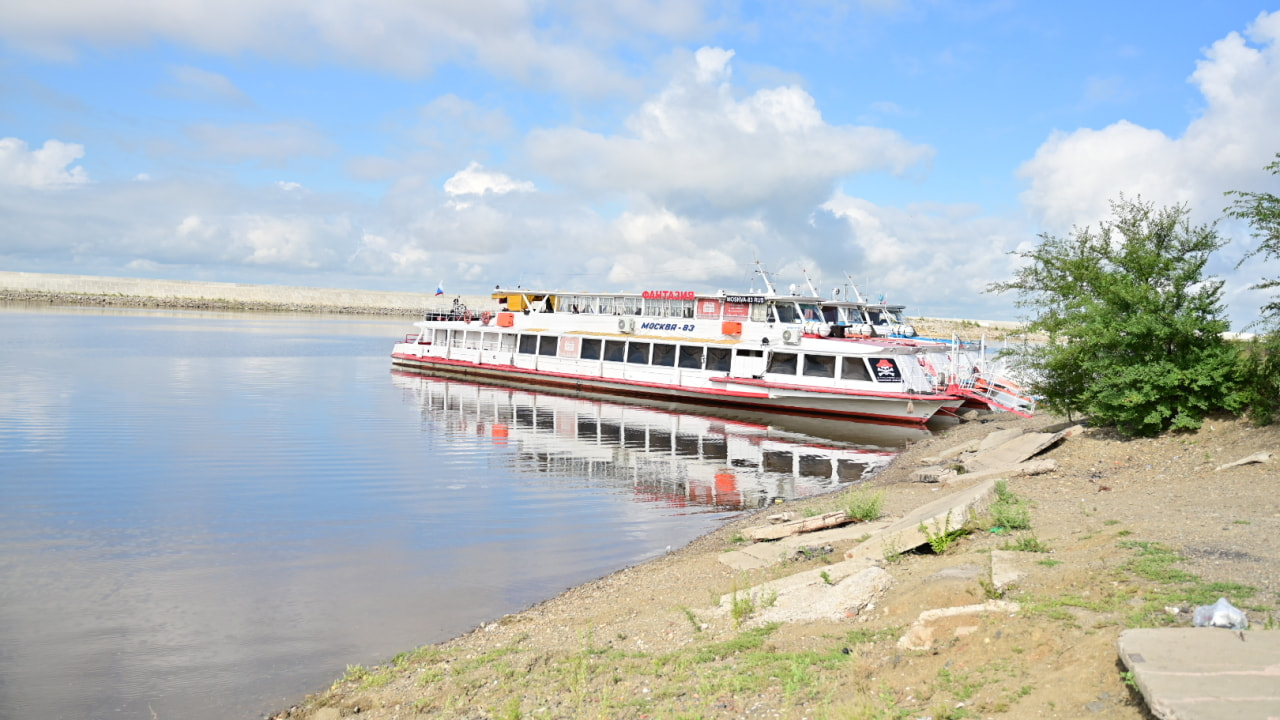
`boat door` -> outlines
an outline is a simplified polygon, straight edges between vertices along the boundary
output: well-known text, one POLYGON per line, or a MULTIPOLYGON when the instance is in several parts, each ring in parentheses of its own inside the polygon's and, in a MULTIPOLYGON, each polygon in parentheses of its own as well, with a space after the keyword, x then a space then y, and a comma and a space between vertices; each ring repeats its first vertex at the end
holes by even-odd
POLYGON ((761 349, 735 348, 730 371, 730 376, 748 378, 761 376, 765 370, 765 352, 761 349))

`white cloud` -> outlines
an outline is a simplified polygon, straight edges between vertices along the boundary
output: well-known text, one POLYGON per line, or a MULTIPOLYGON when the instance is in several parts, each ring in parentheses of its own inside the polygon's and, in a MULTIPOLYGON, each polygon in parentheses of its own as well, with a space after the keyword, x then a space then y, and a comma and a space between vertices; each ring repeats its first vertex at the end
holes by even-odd
POLYGON ((1200 219, 1217 218, 1226 202, 1222 192, 1234 189, 1255 190, 1268 180, 1262 169, 1280 149, 1280 21, 1280 13, 1261 13, 1245 32, 1253 44, 1234 31, 1208 48, 1190 78, 1204 96, 1205 108, 1178 138, 1122 120, 1100 130, 1082 129, 1071 132, 1055 132, 1018 171, 1028 184, 1021 198, 1051 232, 1059 232, 1073 225, 1094 224, 1110 215, 1108 203, 1122 192, 1163 205, 1187 202, 1200 219))
POLYGON ((276 216, 260 214, 247 214, 231 219, 229 230, 230 241, 228 253, 241 262, 252 265, 266 265, 308 269, 316 269, 331 265, 335 258, 332 250, 333 240, 350 236, 352 228, 346 218, 325 219, 303 216, 276 216))
POLYGON ((177 83, 174 87, 163 88, 164 92, 188 99, 206 102, 215 102, 238 106, 246 106, 251 104, 248 96, 227 77, 217 73, 189 66, 173 66, 168 70, 177 83))
POLYGON ((324 156, 333 152, 334 146, 321 132, 307 123, 244 123, 225 125, 205 123, 191 125, 185 128, 186 134, 199 144, 203 153, 214 159, 225 161, 253 160, 268 165, 278 166, 290 159, 303 156, 324 156))
POLYGON ((0 184, 43 189, 60 188, 88 183, 89 179, 82 167, 67 167, 84 156, 84 149, 82 145, 49 139, 39 150, 29 150, 27 143, 20 138, 0 138, 0 184))
POLYGON ((443 185, 444 190, 451 196, 464 195, 483 195, 490 192, 500 195, 512 192, 533 192, 537 189, 531 181, 515 181, 503 173, 485 171, 479 163, 471 162, 468 167, 449 178, 443 185))
MULTIPOLYGON (((883 292, 887 301, 907 304, 909 313, 947 314, 966 311, 981 313, 978 317, 997 319, 995 315, 1007 314, 1008 300, 982 294, 988 284, 1011 277, 1015 259, 1009 255, 1028 234, 1024 225, 1015 219, 985 216, 973 205, 918 204, 902 208, 877 206, 867 201, 837 193, 822 209, 846 224, 848 229, 838 256, 849 265, 837 267, 836 279, 843 278, 842 271, 849 271, 865 296, 876 297, 883 292)), ((832 272, 824 274, 830 281, 832 272)))
POLYGON ((763 89, 740 99, 729 82, 731 51, 702 47, 666 89, 646 102, 626 122, 628 133, 608 136, 576 128, 541 129, 531 133, 525 147, 538 169, 565 185, 587 192, 642 193, 667 208, 707 205, 723 210, 740 210, 772 204, 811 209, 830 195, 838 178, 859 172, 884 171, 899 173, 930 161, 933 149, 906 141, 896 132, 874 127, 829 125, 824 121, 813 97, 796 85, 763 89))
POLYGON ((613 92, 630 84, 596 48, 614 48, 619 42, 642 41, 646 36, 687 37, 709 27, 705 0, 630 0, 618 3, 588 3, 578 0, 543 2, 532 0, 473 0, 466 2, 387 0, 371 3, 358 0, 225 0, 221 2, 156 2, 152 0, 121 0, 107 4, 93 0, 63 0, 56 3, 0 2, 0 38, 15 47, 54 58, 73 59, 80 43, 98 47, 149 44, 157 38, 227 56, 250 53, 302 62, 336 61, 416 76, 424 75, 446 62, 475 63, 491 72, 566 89, 600 93, 613 92))

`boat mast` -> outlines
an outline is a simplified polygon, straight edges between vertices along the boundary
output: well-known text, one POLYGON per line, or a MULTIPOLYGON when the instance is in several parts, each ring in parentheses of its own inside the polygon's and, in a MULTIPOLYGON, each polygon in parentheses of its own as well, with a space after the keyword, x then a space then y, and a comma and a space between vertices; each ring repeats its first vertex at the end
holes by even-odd
POLYGON ((769 274, 764 268, 762 263, 758 260, 755 261, 756 267, 755 272, 760 275, 766 287, 768 296, 776 296, 776 292, 770 279, 769 274))
POLYGON ((858 289, 856 282, 853 279, 850 273, 844 272, 845 276, 849 282, 849 286, 853 293, 855 300, 860 303, 865 302, 865 300, 858 289))

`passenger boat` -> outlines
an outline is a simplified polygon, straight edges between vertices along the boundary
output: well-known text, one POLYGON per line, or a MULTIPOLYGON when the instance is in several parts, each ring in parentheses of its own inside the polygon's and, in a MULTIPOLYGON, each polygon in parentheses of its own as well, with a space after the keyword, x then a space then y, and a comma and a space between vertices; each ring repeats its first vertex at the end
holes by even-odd
POLYGON ((833 338, 818 296, 777 294, 766 277, 766 291, 740 294, 657 291, 638 293, 585 293, 496 288, 489 308, 468 308, 456 299, 452 307, 428 312, 412 334, 393 347, 393 364, 420 371, 623 396, 758 409, 773 412, 918 424, 959 407, 965 399, 941 386, 925 371, 928 349, 916 344, 833 338))
MULTIPOLYGON (((832 298, 821 303, 823 318, 831 327, 831 336, 867 342, 895 343, 922 348, 927 354, 921 355, 921 363, 936 387, 945 387, 949 393, 963 396, 967 407, 1006 411, 1026 417, 1033 416, 1036 403, 1033 395, 1019 383, 1012 379, 1005 363, 989 360, 985 339, 975 345, 967 344, 954 337, 950 341, 939 338, 921 337, 905 318, 905 305, 867 304, 850 279, 844 299, 836 289, 832 298)), ((806 275, 810 293, 815 296, 821 295, 806 275)))

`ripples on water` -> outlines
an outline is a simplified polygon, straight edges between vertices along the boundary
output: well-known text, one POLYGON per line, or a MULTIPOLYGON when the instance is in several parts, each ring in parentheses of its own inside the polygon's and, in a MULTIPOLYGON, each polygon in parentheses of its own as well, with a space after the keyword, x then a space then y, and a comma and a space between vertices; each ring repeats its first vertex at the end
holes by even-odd
POLYGON ((391 373, 388 354, 408 323, 385 319, 128 310, 79 310, 0 306, 0 718, 215 718, 259 716, 324 687, 348 664, 373 663, 418 645, 447 638, 576 584, 686 543, 741 508, 833 489, 883 465, 911 431, 792 419, 786 428, 764 426, 759 416, 710 417, 391 373), (835 440, 800 435, 818 429, 835 440))

